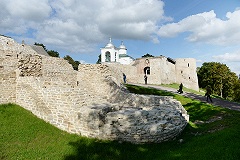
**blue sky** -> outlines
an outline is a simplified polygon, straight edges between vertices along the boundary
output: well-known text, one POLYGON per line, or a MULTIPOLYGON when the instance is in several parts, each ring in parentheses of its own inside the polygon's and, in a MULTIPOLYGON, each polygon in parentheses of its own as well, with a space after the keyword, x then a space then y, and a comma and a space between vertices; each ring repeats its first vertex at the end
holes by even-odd
POLYGON ((34 42, 43 43, 50 50, 54 50, 59 52, 61 57, 68 54, 75 60, 87 63, 95 63, 100 53, 100 48, 106 46, 111 36, 114 45, 118 47, 123 40, 128 50, 128 54, 134 58, 138 58, 147 53, 157 56, 162 55, 173 58, 195 58, 197 61, 197 66, 201 66, 203 62, 220 62, 226 64, 233 72, 240 73, 240 0, 225 0, 221 1, 215 0, 133 0, 63 0, 56 1, 52 0, 1 0, 0 3, 1 8, 0 13, 0 34, 12 37, 19 43, 23 40, 28 44, 34 44, 34 42))

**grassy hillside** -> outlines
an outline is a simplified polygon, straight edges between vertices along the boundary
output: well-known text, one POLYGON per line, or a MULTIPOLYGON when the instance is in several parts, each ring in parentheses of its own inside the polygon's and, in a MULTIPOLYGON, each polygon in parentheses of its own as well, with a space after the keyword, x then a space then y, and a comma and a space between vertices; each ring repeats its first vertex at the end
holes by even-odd
POLYGON ((116 160, 166 160, 178 159, 187 160, 209 160, 214 159, 221 160, 235 160, 240 159, 240 112, 230 110, 217 107, 204 103, 186 98, 180 95, 174 95, 170 93, 136 86, 128 85, 129 90, 132 92, 145 94, 168 95, 172 96, 181 102, 188 112, 190 116, 190 120, 189 124, 180 136, 172 141, 159 144, 155 144, 135 145, 127 143, 122 143, 107 141, 100 141, 95 139, 91 139, 72 134, 66 133, 39 119, 30 112, 14 104, 10 104, 0 105, 0 159, 12 160, 19 159, 41 159, 62 160, 79 159, 83 160, 88 159, 103 160, 107 159, 116 160))

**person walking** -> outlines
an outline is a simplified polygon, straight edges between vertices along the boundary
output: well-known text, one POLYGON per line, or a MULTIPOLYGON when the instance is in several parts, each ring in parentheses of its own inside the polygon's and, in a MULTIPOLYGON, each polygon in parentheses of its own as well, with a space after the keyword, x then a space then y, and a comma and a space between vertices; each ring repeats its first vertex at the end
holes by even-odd
POLYGON ((210 87, 211 86, 207 86, 206 90, 206 94, 205 95, 207 98, 207 103, 210 99, 211 104, 213 102, 211 98, 212 91, 210 87))
POLYGON ((144 76, 145 84, 147 84, 147 78, 148 78, 146 74, 144 76))
POLYGON ((179 87, 179 90, 177 92, 181 94, 182 92, 183 94, 183 84, 181 83, 179 87))
POLYGON ((126 82, 126 76, 123 72, 123 80, 125 84, 126 82))

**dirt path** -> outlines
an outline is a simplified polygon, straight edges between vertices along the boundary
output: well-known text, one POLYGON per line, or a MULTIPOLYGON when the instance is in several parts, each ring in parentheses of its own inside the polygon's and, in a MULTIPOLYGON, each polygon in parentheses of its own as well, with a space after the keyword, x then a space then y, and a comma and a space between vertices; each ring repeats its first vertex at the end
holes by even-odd
MULTIPOLYGON (((224 100, 216 98, 212 98, 213 103, 209 103, 212 104, 213 104, 213 105, 222 107, 227 108, 233 110, 235 110, 240 111, 240 105, 239 103, 231 102, 224 100)), ((154 85, 137 84, 133 84, 131 85, 136 85, 145 87, 149 87, 161 90, 167 91, 172 93, 177 94, 177 93, 176 89, 171 88, 167 87, 160 86, 154 85)), ((191 93, 187 92, 184 91, 181 95, 194 99, 204 102, 206 102, 207 104, 206 97, 204 97, 204 96, 191 93)))

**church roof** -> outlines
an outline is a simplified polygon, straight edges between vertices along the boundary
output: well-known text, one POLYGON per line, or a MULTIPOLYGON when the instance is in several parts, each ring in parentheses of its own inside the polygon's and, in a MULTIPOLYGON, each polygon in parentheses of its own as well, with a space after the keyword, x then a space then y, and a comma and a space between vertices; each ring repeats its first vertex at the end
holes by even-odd
POLYGON ((115 48, 115 47, 112 42, 111 38, 109 38, 109 43, 104 47, 107 48, 115 48))
POLYGON ((44 50, 42 46, 32 45, 30 47, 39 54, 47 56, 49 56, 47 52, 44 50))
POLYGON ((129 58, 134 60, 135 59, 130 56, 125 54, 119 54, 119 58, 124 58, 129 57, 129 58))
POLYGON ((109 38, 109 42, 108 43, 105 47, 106 48, 114 48, 118 50, 121 49, 127 50, 125 44, 124 46, 123 42, 122 40, 120 47, 119 45, 119 48, 115 47, 113 43, 112 44, 112 40, 113 39, 109 38))
POLYGON ((125 45, 123 43, 123 41, 122 41, 120 46, 118 47, 121 49, 126 49, 125 45))

